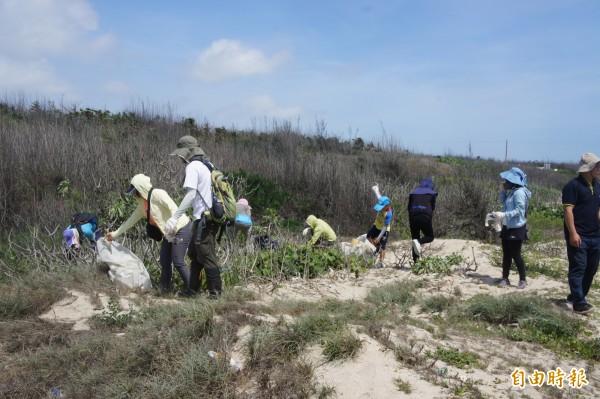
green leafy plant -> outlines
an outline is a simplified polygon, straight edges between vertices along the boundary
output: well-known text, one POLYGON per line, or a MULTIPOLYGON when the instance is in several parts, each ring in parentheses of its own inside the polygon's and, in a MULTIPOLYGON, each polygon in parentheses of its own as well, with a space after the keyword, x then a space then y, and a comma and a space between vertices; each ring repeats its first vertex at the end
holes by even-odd
POLYGON ((412 270, 416 275, 434 273, 440 275, 450 275, 452 272, 452 267, 461 264, 465 260, 460 254, 454 253, 443 257, 436 256, 422 257, 412 266, 412 270))
POLYGON ((327 272, 331 269, 336 270, 343 269, 347 269, 354 273, 358 273, 365 270, 367 265, 366 261, 362 260, 358 257, 346 257, 336 249, 330 248, 319 248, 311 247, 305 244, 296 246, 287 244, 277 250, 263 251, 257 259, 257 271, 259 275, 270 277, 280 274, 287 276, 300 276, 308 278, 314 278, 327 272))
POLYGON ((57 192, 59 196, 64 198, 70 191, 70 187, 71 183, 69 179, 64 179, 66 180, 63 180, 59 183, 57 188, 57 192))
POLYGON ((465 351, 460 351, 456 349, 450 348, 437 347, 435 352, 427 354, 431 357, 436 357, 446 363, 455 366, 459 368, 464 369, 471 367, 477 367, 479 363, 479 356, 473 352, 465 351))
POLYGON ((101 315, 93 317, 101 324, 110 327, 114 327, 121 328, 125 327, 140 314, 130 306, 127 312, 122 311, 118 298, 114 296, 110 296, 107 309, 102 311, 101 315))

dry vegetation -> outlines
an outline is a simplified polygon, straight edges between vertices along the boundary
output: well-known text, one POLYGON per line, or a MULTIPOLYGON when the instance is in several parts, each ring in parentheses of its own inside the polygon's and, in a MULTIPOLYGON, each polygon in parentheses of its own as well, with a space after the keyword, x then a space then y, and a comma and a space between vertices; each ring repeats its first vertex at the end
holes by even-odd
MULTIPOLYGON (((268 131, 237 131, 198 123, 192 119, 173 120, 171 115, 155 115, 144 109, 116 114, 95 110, 58 109, 51 104, 36 102, 32 105, 0 103, 0 223, 8 230, 34 225, 53 230, 58 226, 62 227, 72 214, 84 208, 101 214, 104 223, 113 223, 120 217, 121 194, 133 174, 144 173, 151 177, 154 185, 165 189, 176 197, 182 178, 182 165, 168 156, 180 136, 188 134, 195 136, 209 157, 235 180, 238 195, 247 197, 255 207, 254 212, 259 216, 268 208, 273 208, 279 216, 293 221, 303 220, 309 212, 325 219, 342 235, 352 235, 367 228, 373 219, 371 186, 377 181, 384 193, 392 198, 396 213, 397 230, 403 233, 407 194, 425 177, 433 177, 441 194, 436 227, 441 235, 486 238, 480 221, 483 214, 496 206, 497 173, 511 166, 489 160, 462 158, 445 155, 434 157, 410 153, 391 141, 383 144, 365 144, 361 138, 345 141, 321 131, 306 135, 298 133, 289 122, 274 122, 268 131)), ((573 175, 538 170, 539 163, 519 163, 527 173, 535 193, 534 200, 553 206, 560 202, 559 188, 573 175)), ((574 165, 553 165, 563 169, 574 165)))

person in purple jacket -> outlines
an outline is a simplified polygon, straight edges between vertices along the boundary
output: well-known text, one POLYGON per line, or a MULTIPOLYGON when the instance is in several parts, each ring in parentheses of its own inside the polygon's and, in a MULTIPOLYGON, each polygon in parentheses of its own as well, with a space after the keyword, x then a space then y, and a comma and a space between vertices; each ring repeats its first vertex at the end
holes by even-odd
POLYGON ((409 220, 412 242, 412 247, 413 261, 416 262, 421 255, 421 244, 431 243, 434 239, 434 234, 432 221, 435 208, 436 200, 438 194, 434 189, 434 182, 429 178, 425 178, 418 187, 409 193, 408 208, 409 220), (425 235, 421 238, 421 232, 425 235))

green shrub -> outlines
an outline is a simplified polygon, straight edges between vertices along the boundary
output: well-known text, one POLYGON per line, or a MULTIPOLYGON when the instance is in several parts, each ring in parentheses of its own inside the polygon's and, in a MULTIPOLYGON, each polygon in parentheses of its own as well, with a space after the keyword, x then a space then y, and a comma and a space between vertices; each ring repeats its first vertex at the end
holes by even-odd
POLYGON ((427 354, 431 357, 436 357, 446 363, 457 367, 463 369, 473 367, 477 367, 479 364, 479 356, 473 352, 465 351, 461 351, 451 348, 437 347, 436 352, 427 354))
POLYGON ((444 257, 436 256, 421 257, 412 265, 412 272, 418 275, 433 273, 440 275, 450 275, 452 272, 452 266, 460 265, 464 260, 462 256, 457 253, 453 253, 444 257))
POLYGON ((323 354, 328 361, 352 359, 356 357, 362 345, 362 341, 347 330, 341 330, 327 335, 323 338, 321 343, 323 347, 323 354))
POLYGON ((433 313, 435 312, 440 313, 447 309, 455 303, 455 297, 450 297, 443 295, 434 295, 426 298, 423 302, 422 306, 423 310, 433 313))
POLYGON ((365 299, 365 301, 376 304, 394 304, 400 307, 400 310, 404 313, 408 313, 410 307, 416 303, 416 298, 415 293, 416 289, 422 287, 422 281, 406 281, 402 282, 389 284, 379 287, 372 288, 365 299))
POLYGON ((273 277, 278 275, 291 276, 301 276, 307 278, 314 278, 327 273, 330 269, 335 270, 346 269, 356 274, 366 269, 367 264, 365 260, 359 257, 353 256, 346 257, 336 249, 311 247, 307 245, 291 245, 287 244, 276 250, 262 251, 258 257, 256 265, 256 271, 258 275, 269 277, 273 277))
POLYGON ((119 299, 115 296, 110 296, 107 309, 102 311, 101 315, 94 315, 93 320, 99 324, 110 327, 124 328, 139 315, 139 312, 135 310, 130 306, 127 311, 123 311, 120 305, 119 299))

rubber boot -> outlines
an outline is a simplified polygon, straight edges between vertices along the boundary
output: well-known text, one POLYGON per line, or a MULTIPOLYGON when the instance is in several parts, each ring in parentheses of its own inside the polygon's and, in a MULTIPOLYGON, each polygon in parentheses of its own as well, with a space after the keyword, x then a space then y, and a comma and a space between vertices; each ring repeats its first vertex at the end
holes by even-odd
POLYGON ((213 277, 208 277, 207 279, 207 283, 209 294, 209 299, 217 299, 220 297, 222 290, 222 284, 220 274, 219 276, 213 277))

